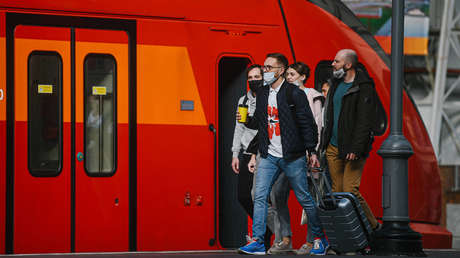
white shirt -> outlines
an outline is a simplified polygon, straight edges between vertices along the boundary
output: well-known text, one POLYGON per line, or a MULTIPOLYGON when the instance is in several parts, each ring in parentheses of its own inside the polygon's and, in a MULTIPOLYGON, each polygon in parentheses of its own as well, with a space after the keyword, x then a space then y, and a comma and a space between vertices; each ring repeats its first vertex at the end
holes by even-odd
POLYGON ((268 116, 268 134, 270 142, 268 148, 268 153, 273 156, 281 158, 283 157, 282 147, 281 142, 281 134, 280 129, 278 109, 277 102, 277 95, 281 86, 285 82, 283 81, 275 90, 270 86, 269 93, 267 110, 268 116))

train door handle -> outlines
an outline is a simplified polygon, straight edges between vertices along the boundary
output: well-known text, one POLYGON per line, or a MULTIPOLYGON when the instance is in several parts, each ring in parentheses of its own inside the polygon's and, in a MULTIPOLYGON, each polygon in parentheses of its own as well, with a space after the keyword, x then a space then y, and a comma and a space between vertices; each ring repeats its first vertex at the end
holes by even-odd
POLYGON ((78 152, 77 157, 76 157, 79 162, 83 161, 84 157, 84 156, 82 152, 78 152))

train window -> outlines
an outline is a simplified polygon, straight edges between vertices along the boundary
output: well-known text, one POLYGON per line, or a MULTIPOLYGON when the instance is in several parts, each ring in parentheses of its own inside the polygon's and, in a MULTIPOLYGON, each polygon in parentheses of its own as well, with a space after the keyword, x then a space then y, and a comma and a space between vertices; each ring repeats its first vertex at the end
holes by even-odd
POLYGON ((62 168, 62 60, 59 54, 55 52, 34 51, 29 55, 28 62, 28 164, 29 172, 34 176, 57 176, 60 172, 62 168))
POLYGON ((85 152, 85 169, 89 176, 110 176, 114 174, 116 169, 115 163, 116 151, 116 97, 116 62, 113 56, 102 54, 90 54, 86 56, 84 63, 84 96, 85 152))

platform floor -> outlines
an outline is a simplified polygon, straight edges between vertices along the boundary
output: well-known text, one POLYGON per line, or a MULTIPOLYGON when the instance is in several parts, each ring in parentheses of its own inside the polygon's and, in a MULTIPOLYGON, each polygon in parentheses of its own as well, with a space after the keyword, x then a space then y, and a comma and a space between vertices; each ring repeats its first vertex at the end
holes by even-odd
MULTIPOLYGON (((0 255, 0 257, 11 258, 15 257, 34 258, 131 258, 129 257, 138 258, 163 257, 175 258, 186 257, 184 258, 207 257, 217 257, 221 258, 240 257, 249 257, 251 256, 238 254, 235 250, 225 250, 223 251, 201 251, 161 252, 135 252, 113 253, 80 253, 58 254, 26 254, 4 255, 0 255)), ((453 258, 460 258, 460 250, 449 249, 447 250, 440 250, 428 249, 424 250, 428 257, 453 258)), ((329 257, 381 257, 396 257, 394 256, 386 256, 364 255, 347 256, 327 255, 329 257)), ((269 255, 269 257, 294 257, 294 254, 287 254, 285 255, 269 255)))

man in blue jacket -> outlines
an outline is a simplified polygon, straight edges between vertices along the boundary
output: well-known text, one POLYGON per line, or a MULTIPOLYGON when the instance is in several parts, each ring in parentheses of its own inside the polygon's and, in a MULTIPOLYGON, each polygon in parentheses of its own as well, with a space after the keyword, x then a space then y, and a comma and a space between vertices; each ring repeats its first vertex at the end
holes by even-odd
MULTIPOLYGON (((267 215, 267 198, 273 184, 281 172, 285 173, 293 190, 299 202, 306 212, 315 238, 313 248, 310 254, 319 255, 325 255, 329 246, 322 229, 317 213, 315 204, 308 190, 306 174, 307 162, 307 155, 312 166, 319 166, 315 151, 317 143, 317 128, 304 91, 286 81, 284 75, 288 65, 287 57, 279 53, 267 54, 264 64, 264 80, 268 87, 262 87, 257 92, 256 110, 253 119, 249 120, 247 126, 258 130, 258 145, 261 158, 256 175, 254 201, 253 236, 252 241, 240 248, 239 252, 249 254, 265 254, 264 237, 267 215)), ((249 163, 250 171, 254 171, 255 167, 255 155, 249 163)))

